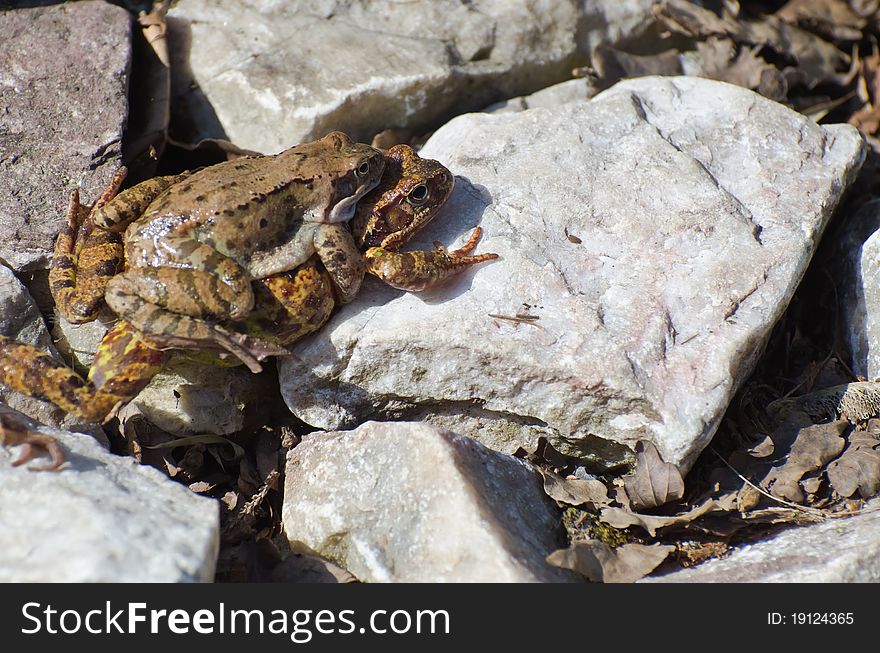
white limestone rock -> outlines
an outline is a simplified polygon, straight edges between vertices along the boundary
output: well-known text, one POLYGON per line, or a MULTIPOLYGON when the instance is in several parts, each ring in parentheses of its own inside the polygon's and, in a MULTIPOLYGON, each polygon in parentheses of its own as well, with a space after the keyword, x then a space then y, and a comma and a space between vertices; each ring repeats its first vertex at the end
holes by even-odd
POLYGON ((459 178, 451 199, 417 245, 428 248, 433 239, 455 246, 478 224, 486 235, 477 250, 502 256, 427 294, 400 293, 370 280, 358 299, 338 312, 328 325, 280 363, 282 391, 291 410, 307 423, 326 429, 342 429, 372 418, 426 420, 471 436, 507 453, 544 435, 562 452, 609 463, 621 462, 638 439, 653 440, 665 459, 686 471, 711 437, 731 398, 750 371, 806 269, 831 213, 864 159, 864 143, 856 130, 846 125, 819 126, 801 115, 745 89, 704 79, 647 77, 624 82, 587 101, 500 115, 476 114, 461 116, 437 131, 420 154, 443 161, 459 178), (530 325, 496 317, 525 313, 539 317, 530 325))
POLYGON ((467 438, 420 423, 368 423, 352 432, 311 434, 288 454, 282 520, 293 550, 309 549, 337 562, 362 580, 377 582, 524 582, 576 580, 572 574, 546 564, 545 557, 561 544, 559 511, 543 491, 542 478, 523 461, 490 450, 467 438))
POLYGON ((212 580, 219 546, 219 509, 216 501, 196 495, 153 468, 138 464, 134 459, 108 454, 92 437, 41 427, 36 430, 60 440, 66 461, 60 472, 35 472, 10 465, 20 452, 20 447, 0 448, 0 485, 3 489, 0 511, 0 582, 171 582, 212 580))
POLYGON ((192 78, 177 77, 173 105, 185 108, 188 133, 176 136, 192 141, 225 135, 239 146, 272 154, 297 142, 316 139, 333 129, 341 129, 361 141, 384 129, 394 127, 427 130, 448 116, 482 107, 501 98, 520 95, 569 78, 572 67, 584 63, 595 44, 617 40, 647 27, 652 21, 650 8, 657 0, 596 0, 580 3, 545 0, 415 0, 404 3, 388 0, 354 3, 342 0, 220 0, 181 0, 170 10, 173 56, 192 69, 192 78))
POLYGON ((862 206, 855 214, 841 217, 847 221, 835 244, 836 284, 840 300, 841 309, 840 332, 848 354, 848 364, 854 373, 869 380, 880 379, 880 200, 873 200, 862 206))
POLYGON ((772 538, 738 548, 724 558, 708 561, 698 566, 644 579, 638 582, 661 583, 669 582, 682 583, 850 583, 854 582, 875 583, 880 582, 880 512, 876 512, 846 518, 830 519, 823 523, 786 530, 772 538))

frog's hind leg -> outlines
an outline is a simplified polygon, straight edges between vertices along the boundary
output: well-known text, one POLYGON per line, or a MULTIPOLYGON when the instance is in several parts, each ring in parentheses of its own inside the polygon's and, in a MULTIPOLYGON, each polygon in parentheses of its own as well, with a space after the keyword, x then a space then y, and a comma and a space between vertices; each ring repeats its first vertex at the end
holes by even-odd
POLYGON ((491 253, 476 255, 471 255, 483 232, 477 226, 465 246, 450 252, 440 243, 434 242, 435 249, 431 251, 398 252, 380 247, 370 248, 365 254, 368 271, 395 288, 416 292, 432 288, 447 278, 456 274, 473 265, 498 258, 497 254, 491 253))
POLYGON ((99 230, 95 232, 90 218, 94 208, 102 206, 112 199, 125 177, 125 169, 122 168, 91 210, 80 202, 79 191, 73 190, 69 201, 65 227, 58 236, 49 270, 49 285, 57 310, 71 323, 80 324, 94 320, 99 312, 107 279, 116 273, 124 255, 121 235, 99 230))
MULTIPOLYGON (((107 287, 106 300, 111 309, 131 323, 133 327, 159 346, 174 348, 223 349, 235 355, 255 373, 262 371, 259 361, 269 356, 287 354, 282 347, 242 333, 238 333, 213 322, 214 316, 221 316, 228 302, 209 290, 225 286, 212 274, 198 270, 183 270, 172 268, 139 268, 136 276, 125 274, 116 276, 107 287), (179 284, 180 293, 169 292, 166 286, 167 276, 179 284), (195 313, 208 318, 190 316, 186 313, 195 313)), ((253 298, 249 282, 246 287, 253 298)))
POLYGON ((96 366, 86 380, 44 351, 33 346, 17 342, 5 336, 0 336, 0 383, 26 395, 50 401, 57 406, 90 422, 101 422, 121 402, 129 401, 141 390, 164 364, 168 354, 135 339, 134 335, 125 323, 120 323, 105 336, 96 355, 96 366), (99 379, 94 373, 96 369, 100 370, 99 379))
POLYGON ((188 176, 184 174, 152 179, 118 193, 128 171, 122 166, 99 198, 91 207, 81 204, 77 189, 71 193, 65 228, 59 234, 49 272, 50 289, 58 312, 71 323, 79 324, 94 320, 101 308, 107 283, 121 268, 124 256, 122 230, 134 220, 141 216, 148 205, 167 188, 188 176))

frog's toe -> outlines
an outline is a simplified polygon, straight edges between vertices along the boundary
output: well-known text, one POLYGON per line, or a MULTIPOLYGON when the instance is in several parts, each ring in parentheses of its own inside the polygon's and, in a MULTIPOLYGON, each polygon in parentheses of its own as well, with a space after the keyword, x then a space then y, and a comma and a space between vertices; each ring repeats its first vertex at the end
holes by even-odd
POLYGON ((286 355, 291 352, 271 342, 243 334, 230 331, 218 325, 213 328, 217 334, 216 343, 237 357, 254 373, 262 372, 260 361, 271 356, 286 355))
POLYGON ((49 462, 39 465, 32 465, 27 468, 31 471, 57 471, 64 463, 63 453, 57 440, 47 435, 35 433, 30 433, 21 441, 22 449, 18 458, 13 462, 13 466, 20 466, 30 461, 44 453, 50 458, 49 462))

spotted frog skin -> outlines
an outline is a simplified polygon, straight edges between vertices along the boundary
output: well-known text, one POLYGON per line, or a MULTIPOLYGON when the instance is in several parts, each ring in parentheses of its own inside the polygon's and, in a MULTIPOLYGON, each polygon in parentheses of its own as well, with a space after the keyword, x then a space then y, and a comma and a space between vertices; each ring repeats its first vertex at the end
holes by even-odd
MULTIPOLYGON (((401 252, 397 249, 433 218, 451 193, 454 179, 449 171, 436 161, 421 158, 408 146, 397 146, 388 150, 384 177, 378 187, 360 201, 350 227, 360 252, 365 250, 367 261, 382 261, 381 267, 368 264, 367 270, 399 288, 419 290, 435 284, 471 265, 498 257, 494 254, 470 255, 479 238, 479 228, 464 247, 451 253, 438 245, 433 251, 401 252)), ((171 353, 141 336, 128 320, 120 320, 106 335, 98 349, 87 381, 41 350, 0 336, 0 381, 20 392, 46 399, 88 421, 100 421, 117 405, 134 397, 162 367, 171 353)), ((328 268, 317 254, 296 269, 252 282, 256 304, 244 320, 224 322, 223 326, 239 335, 246 345, 253 339, 283 347, 320 328, 344 297, 328 268)), ((102 240, 93 240, 94 251, 84 247, 79 258, 89 270, 100 267, 92 262, 106 256, 102 240)), ((210 341, 190 349, 201 350, 224 349, 210 341)), ((80 272, 81 277, 101 276, 91 272, 80 272)), ((102 199, 115 193, 113 184, 102 199)), ((100 199, 91 210, 100 210, 100 199)))
MULTIPOLYGON (((382 153, 369 146, 351 141, 344 133, 334 132, 317 141, 300 145, 273 156, 245 157, 211 166, 192 174, 159 178, 138 185, 99 205, 82 227, 68 224, 67 236, 58 242, 49 280, 60 312, 74 322, 92 319, 102 296, 111 310, 155 344, 170 347, 218 346, 232 353, 257 372, 260 358, 279 352, 252 339, 248 346, 218 322, 243 320, 255 305, 251 281, 291 270, 317 253, 345 302, 355 295, 364 273, 363 259, 344 223, 355 216, 356 203, 380 181, 385 163, 382 153), (87 243, 95 231, 108 242, 124 228, 124 272, 115 274, 121 260, 117 249, 88 257, 85 283, 79 284, 77 242, 87 243)), ((78 199, 70 209, 75 214, 79 212, 78 199)))

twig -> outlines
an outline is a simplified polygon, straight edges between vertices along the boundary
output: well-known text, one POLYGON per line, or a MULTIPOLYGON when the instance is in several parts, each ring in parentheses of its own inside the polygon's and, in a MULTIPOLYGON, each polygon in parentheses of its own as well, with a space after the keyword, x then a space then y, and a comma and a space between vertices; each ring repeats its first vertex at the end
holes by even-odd
POLYGON ((873 512, 880 509, 880 505, 869 510, 863 510, 859 509, 855 510, 837 512, 833 513, 793 503, 773 495, 751 481, 740 473, 717 452, 714 448, 710 446, 710 450, 738 477, 747 484, 755 489, 768 498, 791 508, 798 510, 826 519, 865 514, 873 512))

